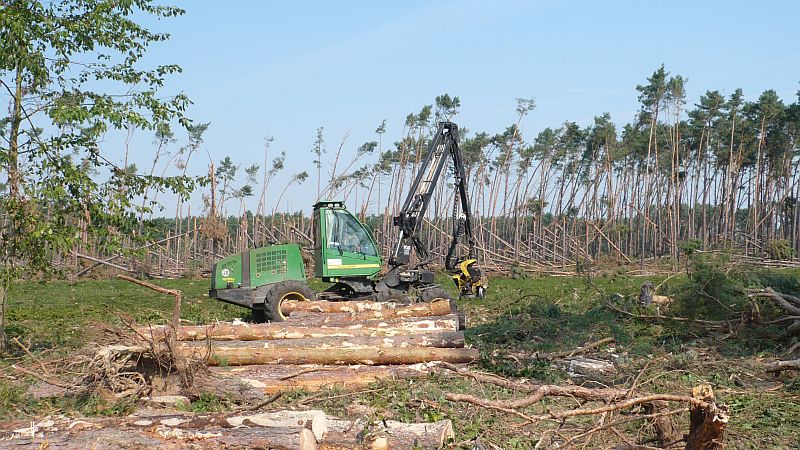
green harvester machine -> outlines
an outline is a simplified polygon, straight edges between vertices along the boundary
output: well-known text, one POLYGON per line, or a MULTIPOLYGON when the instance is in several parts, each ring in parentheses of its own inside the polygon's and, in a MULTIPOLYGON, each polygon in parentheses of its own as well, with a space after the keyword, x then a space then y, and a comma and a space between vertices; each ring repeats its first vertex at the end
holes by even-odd
POLYGON ((314 277, 333 284, 326 291, 316 293, 308 285, 300 247, 296 244, 270 245, 245 251, 220 260, 213 265, 209 296, 218 300, 250 308, 256 321, 282 321, 281 303, 290 300, 370 300, 406 303, 444 298, 452 300, 449 293, 434 283, 434 272, 428 268, 434 259, 418 235, 429 203, 448 161, 452 160, 456 194, 454 198, 452 239, 445 261, 445 265, 461 295, 484 298, 488 280, 477 264, 463 160, 458 144, 458 127, 450 122, 441 122, 399 214, 394 217, 394 224, 398 229, 398 238, 390 252, 386 274, 382 274, 383 259, 371 231, 339 201, 321 201, 314 205, 312 222, 313 226, 314 277), (460 255, 461 246, 467 248, 465 255, 460 255))

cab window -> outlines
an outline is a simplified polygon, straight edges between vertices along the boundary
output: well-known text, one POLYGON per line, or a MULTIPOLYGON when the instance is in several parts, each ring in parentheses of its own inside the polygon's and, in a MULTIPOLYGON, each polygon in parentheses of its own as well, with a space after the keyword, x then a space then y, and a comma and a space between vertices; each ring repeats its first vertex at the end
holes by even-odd
POLYGON ((337 251, 344 251, 363 254, 367 256, 378 256, 375 247, 368 233, 356 218, 345 211, 339 210, 327 209, 325 217, 326 221, 327 247, 337 251))

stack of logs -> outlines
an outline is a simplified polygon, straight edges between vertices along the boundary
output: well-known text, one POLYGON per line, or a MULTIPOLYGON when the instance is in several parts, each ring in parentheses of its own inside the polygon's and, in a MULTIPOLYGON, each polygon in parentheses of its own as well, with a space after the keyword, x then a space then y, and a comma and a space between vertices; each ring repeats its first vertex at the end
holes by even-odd
POLYGON ((50 417, 37 421, 17 421, 0 423, 0 444, 3 448, 28 449, 139 448, 180 449, 257 448, 314 450, 319 449, 337 449, 440 448, 454 437, 450 420, 424 424, 407 424, 388 420, 375 424, 360 420, 351 421, 328 418, 321 410, 304 411, 280 411, 268 413, 196 414, 174 414, 112 418, 71 419, 63 417, 50 417))
MULTIPOLYGON (((137 333, 150 343, 172 341, 171 352, 179 359, 204 361, 209 369, 193 376, 193 387, 199 392, 231 396, 250 402, 277 392, 296 389, 315 390, 325 387, 356 388, 388 377, 405 378, 416 377, 426 374, 437 362, 468 363, 478 359, 478 350, 466 348, 463 330, 464 321, 450 300, 440 299, 433 302, 407 305, 385 302, 340 301, 283 302, 282 311, 287 320, 278 323, 256 324, 238 322, 196 326, 179 326, 174 332, 167 326, 138 328, 137 333)), ((131 352, 146 352, 149 345, 124 349, 131 352)))

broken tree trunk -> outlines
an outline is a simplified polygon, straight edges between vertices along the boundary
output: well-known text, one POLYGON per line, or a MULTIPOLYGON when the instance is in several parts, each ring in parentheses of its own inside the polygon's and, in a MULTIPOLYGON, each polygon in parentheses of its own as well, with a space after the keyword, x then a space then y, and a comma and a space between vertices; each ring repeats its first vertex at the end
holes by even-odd
POLYGON ((203 359, 210 365, 230 365, 279 364, 315 364, 348 365, 356 364, 373 365, 411 364, 438 361, 453 363, 469 363, 478 359, 479 353, 477 349, 459 348, 403 347, 330 348, 255 348, 227 347, 217 344, 206 347, 193 348, 181 347, 175 348, 175 353, 184 358, 203 359))
MULTIPOLYGON (((330 348, 396 347, 400 348, 409 347, 463 348, 465 344, 464 332, 442 332, 440 333, 425 333, 417 335, 383 336, 333 336, 318 338, 283 339, 269 340, 247 341, 230 341, 212 342, 210 346, 217 346, 247 348, 330 348)), ((179 348, 205 347, 210 344, 206 341, 187 341, 179 344, 179 348)))
POLYGON ((725 430, 728 420, 727 408, 717 406, 714 402, 714 394, 710 385, 705 384, 693 388, 692 398, 702 401, 697 403, 693 403, 690 410, 690 432, 686 439, 686 450, 720 450, 724 448, 723 443, 725 430), (701 402, 709 406, 704 407, 701 402))
MULTIPOLYGON (((217 340, 259 340, 313 338, 318 338, 330 336, 386 336, 409 335, 427 332, 433 332, 458 331, 458 316, 452 315, 430 318, 414 318, 366 321, 333 327, 315 326, 303 326, 292 323, 242 324, 224 323, 202 326, 181 326, 177 328, 177 340, 184 341, 212 339, 217 340)), ((163 340, 166 330, 164 326, 153 326, 151 327, 137 327, 136 332, 155 340, 163 340)))

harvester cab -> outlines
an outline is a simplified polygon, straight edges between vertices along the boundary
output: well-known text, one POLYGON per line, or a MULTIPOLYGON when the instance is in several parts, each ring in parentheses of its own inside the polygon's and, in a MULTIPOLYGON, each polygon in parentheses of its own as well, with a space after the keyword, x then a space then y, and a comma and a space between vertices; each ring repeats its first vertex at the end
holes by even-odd
POLYGON ((313 216, 314 252, 315 276, 327 282, 337 282, 341 278, 361 278, 365 280, 372 280, 380 271, 383 262, 372 234, 363 223, 347 210, 343 202, 335 201, 321 201, 314 205, 313 216))

